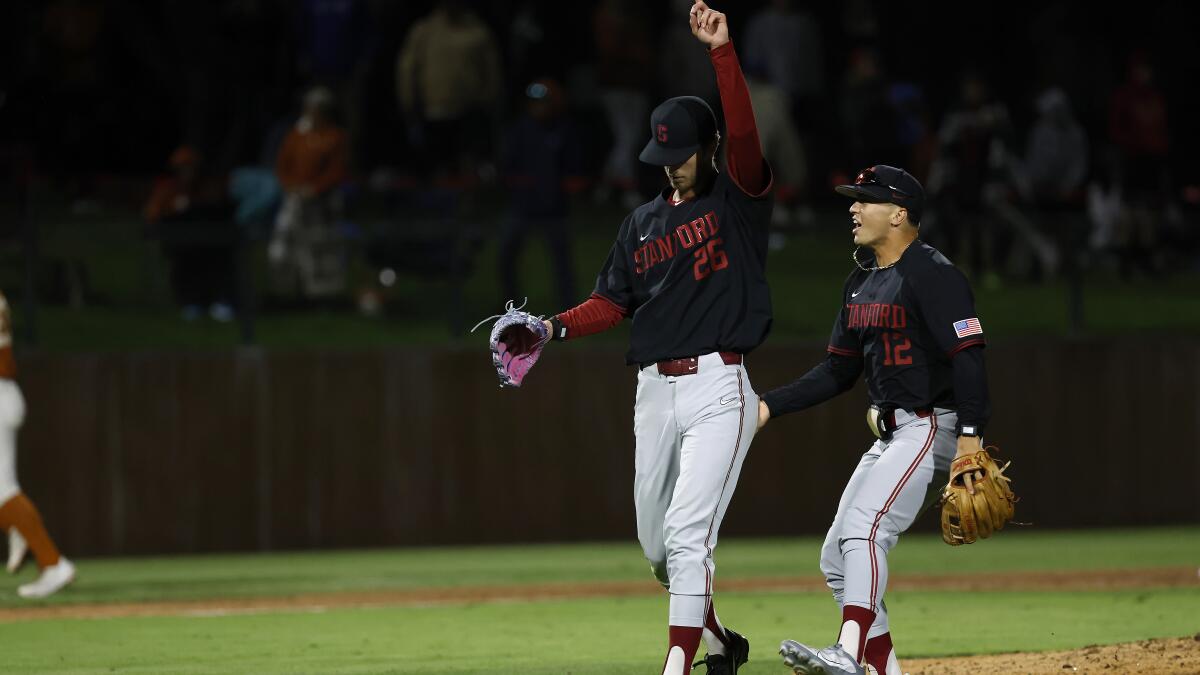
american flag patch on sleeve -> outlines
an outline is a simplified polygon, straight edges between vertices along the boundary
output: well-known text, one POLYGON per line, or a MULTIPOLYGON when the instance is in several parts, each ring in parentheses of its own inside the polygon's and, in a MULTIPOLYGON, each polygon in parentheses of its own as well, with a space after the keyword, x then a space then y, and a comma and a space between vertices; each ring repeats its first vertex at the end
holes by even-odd
POLYGON ((972 318, 968 319, 962 320, 953 323, 953 327, 958 338, 962 338, 971 335, 982 334, 982 329, 978 318, 972 318))

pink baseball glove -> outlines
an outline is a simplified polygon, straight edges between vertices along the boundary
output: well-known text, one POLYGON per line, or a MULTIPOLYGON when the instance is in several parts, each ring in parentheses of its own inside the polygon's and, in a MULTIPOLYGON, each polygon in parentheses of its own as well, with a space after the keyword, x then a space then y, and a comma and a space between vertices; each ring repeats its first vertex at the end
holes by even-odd
POLYGON ((475 329, 492 318, 497 318, 490 335, 490 346, 493 364, 497 372, 501 387, 519 387, 527 374, 539 358, 545 345, 551 339, 542 317, 532 315, 514 306, 513 302, 509 300, 506 304, 506 314, 488 318, 476 325, 475 329))

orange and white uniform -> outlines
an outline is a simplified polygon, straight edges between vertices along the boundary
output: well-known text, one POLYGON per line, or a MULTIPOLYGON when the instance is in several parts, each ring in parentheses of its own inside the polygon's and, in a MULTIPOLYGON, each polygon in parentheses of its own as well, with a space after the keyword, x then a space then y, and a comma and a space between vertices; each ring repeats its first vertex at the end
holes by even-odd
POLYGON ((15 381, 16 370, 12 341, 11 315, 7 300, 0 292, 0 504, 4 504, 20 491, 16 476, 16 434, 24 419, 25 405, 21 392, 15 381))
POLYGON ((16 590, 21 597, 33 599, 53 594, 75 579, 74 565, 61 554, 44 526, 41 516, 33 502, 21 491, 16 474, 16 435, 25 417, 25 401, 15 379, 16 373, 10 308, 4 295, 0 292, 0 533, 7 532, 9 541, 9 558, 7 567, 10 573, 15 573, 20 567, 27 549, 33 553, 41 572, 35 581, 22 585, 16 590))

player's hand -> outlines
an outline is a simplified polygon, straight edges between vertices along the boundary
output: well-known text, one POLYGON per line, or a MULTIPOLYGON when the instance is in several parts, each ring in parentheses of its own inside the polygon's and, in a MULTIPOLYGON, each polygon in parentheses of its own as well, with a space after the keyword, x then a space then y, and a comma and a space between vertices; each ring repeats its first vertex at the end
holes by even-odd
POLYGON ((550 320, 544 320, 543 322, 549 334, 552 335, 554 334, 554 328, 550 320))
POLYGON ((728 43, 730 39, 726 14, 711 9, 701 0, 694 3, 689 12, 689 22, 693 35, 710 49, 714 49, 728 43))
MULTIPOLYGON (((957 451, 954 459, 961 457, 975 454, 983 450, 981 438, 977 436, 959 436, 957 440, 957 451)), ((963 475, 963 481, 968 493, 973 495, 975 493, 974 488, 974 483, 983 477, 980 472, 968 473, 963 475)))
POLYGON ((771 414, 768 405, 760 398, 758 409, 758 420, 757 429, 760 430, 766 425, 770 418, 771 414))

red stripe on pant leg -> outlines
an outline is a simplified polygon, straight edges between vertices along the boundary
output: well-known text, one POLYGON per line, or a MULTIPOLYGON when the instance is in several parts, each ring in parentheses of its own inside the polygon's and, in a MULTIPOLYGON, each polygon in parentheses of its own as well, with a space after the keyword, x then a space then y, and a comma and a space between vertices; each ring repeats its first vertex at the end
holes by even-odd
POLYGON ((887 512, 924 457, 932 446, 936 435, 937 427, 937 419, 936 414, 930 416, 930 431, 926 442, 917 456, 908 468, 890 495, 883 508, 875 517, 868 539, 872 569, 871 596, 870 602, 871 610, 875 612, 875 602, 878 580, 877 562, 874 543, 878 527, 882 518, 887 512))
POLYGON ((868 546, 871 568, 871 591, 869 605, 871 611, 876 611, 875 600, 878 578, 878 565, 875 552, 875 548, 872 541, 868 539, 868 546))
POLYGON ((711 577, 706 558, 711 557, 712 551, 710 543, 717 513, 730 477, 738 456, 744 423, 744 412, 745 402, 741 370, 737 373, 739 392, 739 414, 738 433, 733 453, 722 487, 715 505, 706 536, 705 545, 707 553, 704 563, 706 574, 706 593, 711 594, 711 577))

